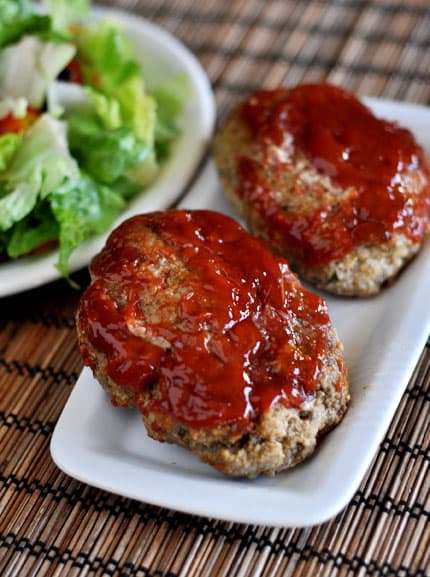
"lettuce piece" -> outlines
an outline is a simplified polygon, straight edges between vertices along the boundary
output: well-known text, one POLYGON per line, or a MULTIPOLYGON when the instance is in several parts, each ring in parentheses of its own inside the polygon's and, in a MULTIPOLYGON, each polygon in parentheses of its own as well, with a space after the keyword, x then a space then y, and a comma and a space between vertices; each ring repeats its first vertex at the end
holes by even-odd
POLYGON ((47 93, 47 100, 46 105, 48 113, 55 117, 61 117, 62 115, 78 111, 86 112, 91 111, 92 107, 87 94, 87 90, 80 84, 60 81, 53 81, 49 87, 47 93))
POLYGON ((115 24, 108 21, 78 27, 74 36, 78 51, 77 56, 83 70, 85 82, 93 88, 92 96, 96 108, 103 122, 108 124, 112 122, 112 112, 115 100, 119 109, 115 113, 117 117, 115 122, 132 128, 137 136, 146 142, 149 147, 153 146, 156 120, 156 102, 151 96, 145 93, 142 71, 138 62, 134 60, 133 51, 130 43, 121 29, 115 24), (102 102, 100 94, 109 98, 109 102, 102 102))
POLYGON ((77 45, 79 62, 83 67, 87 83, 103 89, 110 94, 114 89, 117 81, 139 74, 142 82, 141 72, 139 64, 133 60, 133 51, 130 43, 120 27, 115 22, 107 21, 97 22, 77 27, 74 33, 74 41, 77 45))
POLYGON ((66 124, 45 114, 38 119, 23 136, 22 144, 18 149, 11 165, 5 175, 8 181, 13 184, 26 181, 26 175, 34 170, 40 172, 42 184, 40 190, 41 199, 45 197, 67 177, 73 178, 79 176, 79 169, 75 159, 70 155, 66 135, 66 124))
POLYGON ((188 78, 184 75, 179 75, 169 79, 152 91, 151 95, 155 98, 157 105, 157 119, 155 131, 155 147, 158 159, 163 160, 169 157, 171 144, 178 136, 180 132, 176 119, 183 111, 190 94, 190 86, 188 78))
POLYGON ((7 254, 11 258, 16 258, 30 253, 36 249, 51 241, 58 239, 59 231, 59 227, 50 207, 49 203, 45 200, 44 202, 38 204, 30 214, 22 220, 16 223, 10 231, 10 235, 6 245, 7 254))
MULTIPOLYGON (((123 85, 122 103, 114 97, 107 96, 100 92, 90 88, 87 91, 96 112, 104 127, 110 129, 124 127, 131 127, 139 139, 147 143, 148 151, 144 160, 126 172, 131 179, 138 181, 144 186, 152 182, 159 173, 159 165, 156 146, 156 137, 157 119, 155 101, 143 93, 140 97, 137 89, 135 100, 132 95, 128 100, 130 107, 129 111, 125 106, 126 100, 126 87, 123 85), (136 108, 133 108, 133 101, 136 108)), ((133 80, 132 84, 138 87, 133 80)))
POLYGON ((131 179, 125 176, 121 176, 117 179, 109 186, 123 198, 127 200, 135 196, 138 192, 142 192, 142 184, 131 179))
POLYGON ((159 173, 160 167, 156 153, 155 149, 153 149, 142 163, 130 168, 125 172, 125 176, 129 179, 138 183, 140 183, 141 187, 145 187, 153 182, 159 173))
POLYGON ((79 169, 77 163, 70 155, 65 134, 65 125, 47 115, 42 115, 23 136, 21 144, 17 149, 11 163, 6 171, 1 175, 0 184, 0 230, 7 230, 14 224, 29 214, 36 204, 39 197, 42 199, 61 184, 65 177, 73 178, 79 176, 79 169))
POLYGON ((52 18, 53 28, 60 31, 67 31, 68 27, 72 24, 83 20, 89 16, 90 1, 86 0, 45 0, 52 18))
POLYGON ((33 2, 30 0, 0 0, 0 17, 2 23, 11 22, 20 18, 23 18, 33 14, 34 12, 33 2))
POLYGON ((10 133, 0 135, 0 172, 4 172, 10 164, 21 142, 22 138, 22 134, 10 133))
POLYGON ((41 185, 41 174, 35 171, 29 171, 26 182, 19 182, 10 192, 0 184, 0 230, 7 230, 16 222, 20 220, 30 213, 36 203, 41 185))
POLYGON ((141 67, 136 60, 132 45, 120 27, 112 22, 95 23, 71 28, 70 24, 84 19, 88 14, 88 0, 44 0, 50 8, 50 16, 39 16, 30 0, 0 0, 0 48, 5 47, 0 52, 0 115, 16 114, 25 106, 39 108, 46 103, 48 113, 39 118, 25 133, 0 136, 0 251, 12 258, 27 254, 48 241, 57 239, 59 243, 58 270, 67 278, 70 255, 84 240, 109 228, 125 207, 126 200, 142 189, 142 185, 150 182, 159 173, 159 158, 168 154, 169 146, 179 133, 175 119, 182 110, 187 97, 185 79, 179 77, 169 81, 150 94, 146 93, 141 67), (82 68, 85 87, 58 82, 57 76, 76 55, 82 68), (66 125, 53 117, 64 115, 70 123, 66 139, 66 125))
POLYGON ((153 181, 159 171, 159 161, 169 157, 171 143, 176 139, 180 131, 175 121, 176 117, 182 112, 189 95, 189 83, 186 77, 182 75, 172 78, 149 94, 145 92, 144 81, 141 67, 135 59, 131 45, 120 28, 114 22, 104 22, 78 27, 74 35, 77 46, 77 58, 82 67, 85 83, 89 85, 88 96, 103 126, 109 129, 124 127, 132 128, 138 138, 144 141, 148 148, 148 153, 144 161, 126 171, 126 176, 145 185, 153 181))
POLYGON ((86 174, 77 179, 68 179, 59 187, 48 196, 52 211, 59 225, 59 259, 56 266, 64 276, 68 277, 68 264, 70 256, 77 246, 94 234, 100 233, 107 230, 126 205, 122 196, 109 187, 98 184, 86 174))
POLYGON ((157 112, 172 120, 180 115, 183 111, 186 103, 190 96, 190 86, 188 77, 182 74, 170 78, 165 82, 154 89, 151 94, 155 99, 157 103, 157 112))
POLYGON ((76 48, 70 43, 64 43, 45 42, 34 36, 26 36, 17 43, 6 47, 0 54, 0 98, 25 98, 32 108, 40 109, 44 102, 49 86, 75 55, 76 48))
POLYGON ((184 74, 171 78, 154 90, 151 95, 155 98, 157 105, 157 119, 155 131, 155 148, 158 160, 162 161, 170 156, 171 149, 171 145, 178 136, 180 132, 176 119, 183 111, 190 93, 190 87, 188 79, 184 74))
POLYGON ((176 123, 167 116, 159 113, 157 116, 157 121, 155 133, 155 142, 154 146, 157 159, 161 162, 167 159, 170 155, 171 149, 171 145, 176 139, 180 133, 176 123))
POLYGON ((87 88, 87 95, 100 121, 106 129, 112 129, 121 127, 123 123, 120 105, 117 99, 108 96, 91 88, 87 88))
POLYGON ((117 180, 128 169, 143 162, 149 151, 145 143, 136 137, 134 133, 130 128, 122 127, 108 130, 103 128, 93 115, 76 115, 69 117, 68 125, 68 138, 71 151, 81 167, 97 180, 105 184, 110 184, 117 180))
POLYGON ((0 0, 0 47, 17 41, 23 34, 35 34, 47 32, 51 29, 51 19, 49 16, 36 14, 34 8, 33 3, 29 0, 0 0))

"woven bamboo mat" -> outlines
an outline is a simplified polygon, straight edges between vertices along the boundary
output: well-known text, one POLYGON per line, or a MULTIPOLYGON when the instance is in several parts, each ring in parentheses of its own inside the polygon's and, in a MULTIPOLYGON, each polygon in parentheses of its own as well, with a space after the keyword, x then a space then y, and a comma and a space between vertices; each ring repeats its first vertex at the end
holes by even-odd
MULTIPOLYGON (((57 420, 80 371, 73 319, 79 296, 62 281, 30 292, 1 300, 0 341, 0 573, 1 577, 60 576, 168 577, 213 575, 221 577, 371 575, 379 576, 424 577, 430 574, 430 345, 425 348, 385 438, 367 474, 349 506, 332 521, 309 529, 280 529, 223 522, 178 513, 112 495, 73 480, 59 471, 50 459, 49 442, 57 420)), ((294 1, 220 0, 126 0, 106 2, 143 16, 173 32, 197 55, 211 79, 221 120, 236 101, 258 87, 326 80, 343 85, 361 95, 371 95, 430 104, 430 3, 426 0, 298 0, 294 1)), ((83 272, 79 279, 84 286, 89 277, 83 272)))

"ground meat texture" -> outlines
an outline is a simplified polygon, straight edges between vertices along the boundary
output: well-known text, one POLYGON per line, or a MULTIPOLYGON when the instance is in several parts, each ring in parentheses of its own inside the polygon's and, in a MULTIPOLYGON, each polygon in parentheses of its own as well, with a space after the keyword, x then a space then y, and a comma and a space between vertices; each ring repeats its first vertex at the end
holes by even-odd
POLYGON ((149 435, 155 439, 175 443, 192 450, 203 460, 228 475, 254 477, 262 473, 273 474, 300 462, 314 451, 320 437, 341 421, 349 401, 348 382, 339 340, 329 318, 325 301, 305 289, 282 257, 275 256, 264 243, 250 235, 233 219, 213 211, 174 211, 141 215, 128 220, 111 234, 104 249, 93 261, 90 267, 92 282, 82 297, 77 317, 80 353, 115 405, 135 407, 141 412, 149 435))
POLYGON ((243 217, 250 231, 265 240, 273 250, 286 257, 294 270, 319 287, 337 294, 365 296, 375 294, 386 284, 392 281, 409 260, 419 251, 425 234, 429 230, 430 176, 423 153, 410 132, 392 123, 377 119, 371 112, 349 93, 334 86, 309 84, 294 88, 259 92, 252 96, 237 109, 217 134, 214 143, 214 154, 222 186, 236 213, 243 217))

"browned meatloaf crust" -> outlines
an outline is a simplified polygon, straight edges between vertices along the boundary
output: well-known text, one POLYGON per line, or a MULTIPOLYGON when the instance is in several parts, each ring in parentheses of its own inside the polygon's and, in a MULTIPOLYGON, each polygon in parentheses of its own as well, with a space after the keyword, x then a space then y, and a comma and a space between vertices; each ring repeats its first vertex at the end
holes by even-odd
MULTIPOLYGON (((250 232, 265 240, 273 250, 286 257, 294 270, 307 280, 319 287, 335 294, 364 296, 373 295, 392 280, 421 247, 423 234, 414 238, 401 227, 388 230, 380 237, 364 239, 357 243, 348 251, 343 251, 341 255, 319 263, 306 260, 305 253, 308 249, 291 242, 292 238, 284 234, 281 226, 277 228, 275 223, 288 218, 298 232, 310 214, 323 215, 319 232, 323 243, 331 238, 336 251, 336 232, 330 221, 331 217, 356 202, 356 191, 353 186, 341 187, 331 176, 316 168, 314 164, 294 142, 293 137, 287 132, 281 145, 276 145, 268 138, 262 140, 257 138, 244 118, 242 105, 231 116, 215 137, 213 151, 223 190, 228 198, 234 211, 245 220, 250 232), (250 177, 248 172, 253 170, 259 181, 260 193, 249 192, 250 177), (265 199, 261 193, 264 187, 265 199)), ((426 229, 429 221, 428 212, 430 194, 425 163, 421 157, 421 168, 414 166, 402 173, 401 191, 404 196, 404 210, 399 212, 399 223, 404 218, 403 214, 414 211, 418 197, 426 195, 427 210, 420 197, 420 226, 426 229)), ((273 100, 289 93, 287 89, 273 90, 273 100)), ((268 91, 262 94, 270 97, 272 93, 268 91)), ((412 225, 414 216, 409 216, 412 225)), ((245 105, 253 100, 251 96, 245 105)), ((298 236, 293 230, 292 236, 298 236)))
POLYGON ((253 478, 262 473, 270 475, 299 463, 314 451, 321 436, 341 422, 349 401, 348 383, 339 340, 329 320, 323 300, 304 289, 282 258, 273 256, 263 243, 252 237, 229 217, 207 211, 170 211, 139 216, 128 220, 112 233, 105 248, 91 265, 92 283, 83 295, 77 317, 77 325, 81 354, 109 395, 114 405, 136 407, 141 411, 148 434, 156 440, 175 443, 193 451, 203 460, 228 475, 253 478), (181 238, 181 227, 193 225, 193 234, 181 238), (248 385, 247 404, 240 408, 241 396, 248 385), (293 364, 299 381, 294 386, 290 383, 293 364), (246 370, 247 380, 237 384, 246 370), (261 399, 270 394, 266 405, 261 399), (260 339, 256 346, 254 334, 260 339), (142 362, 147 356, 151 363, 142 362))

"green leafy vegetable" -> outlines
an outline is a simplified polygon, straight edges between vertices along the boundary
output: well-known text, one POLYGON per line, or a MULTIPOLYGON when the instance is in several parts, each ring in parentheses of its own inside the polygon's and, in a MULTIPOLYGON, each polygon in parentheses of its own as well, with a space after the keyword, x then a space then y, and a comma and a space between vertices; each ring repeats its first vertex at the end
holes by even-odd
MULTIPOLYGON (((78 51, 78 59, 82 65, 86 84, 92 86, 95 91, 93 98, 97 99, 97 93, 101 93, 111 100, 110 111, 114 100, 118 103, 121 125, 132 127, 137 136, 145 141, 151 147, 153 143, 156 117, 156 104, 154 99, 145 92, 141 66, 134 60, 131 45, 123 32, 116 24, 106 21, 79 27, 74 36, 78 51)), ((96 104, 99 114, 101 111, 100 104, 96 104)))
POLYGON ((1 22, 12 22, 21 18, 26 17, 33 14, 34 10, 33 4, 31 0, 0 0, 0 12, 1 22))
POLYGON ((0 186, 0 194, 2 195, 0 199, 0 230, 4 231, 10 228, 13 224, 26 216, 34 207, 36 203, 41 185, 41 178, 39 173, 29 171, 26 182, 18 183, 11 191, 6 191, 0 186))
POLYGON ((145 185, 154 179, 159 170, 155 147, 155 135, 157 119, 156 100, 145 92, 144 82, 140 65, 134 58, 132 47, 121 28, 115 23, 104 21, 104 22, 78 27, 74 36, 78 50, 77 57, 82 67, 85 81, 90 87, 88 93, 91 101, 101 121, 106 128, 128 127, 132 129, 137 137, 146 143, 149 150, 147 156, 140 165, 133 167, 129 173, 130 177, 145 185))
POLYGON ((60 227, 59 240, 59 258, 57 267, 64 276, 68 276, 68 261, 75 248, 91 235, 105 231, 125 207, 125 201, 118 193, 106 186, 97 184, 94 180, 84 175, 80 178, 66 180, 63 184, 50 194, 49 199, 53 213, 60 227))
POLYGON ((13 133, 7 133, 0 136, 0 173, 6 170, 10 164, 13 157, 22 140, 22 135, 13 133))
POLYGON ((187 78, 180 76, 171 79, 151 93, 146 92, 142 70, 131 43, 122 29, 114 22, 83 23, 88 15, 89 0, 45 0, 50 15, 39 15, 32 0, 0 0, 0 119, 11 116, 17 118, 24 117, 30 107, 43 114, 34 122, 11 125, 24 130, 23 134, 8 133, 0 136, 0 252, 14 258, 30 253, 51 241, 58 240, 59 256, 57 267, 64 276, 68 276, 68 261, 73 250, 91 235, 106 231, 124 208, 126 201, 154 179, 159 172, 160 164, 170 153, 170 147, 180 132, 176 120, 189 96, 187 78), (64 83, 59 75, 67 68, 74 82, 64 83))
POLYGON ((11 229, 9 238, 6 244, 7 255, 11 258, 16 258, 28 254, 41 247, 46 243, 58 239, 59 231, 59 227, 48 202, 45 201, 37 204, 34 210, 22 220, 16 223, 11 229))
POLYGON ((45 42, 34 36, 26 36, 17 43, 4 48, 0 54, 0 97, 5 98, 25 98, 32 107, 40 109, 44 102, 49 86, 74 56, 76 49, 71 43, 61 43, 45 42))
POLYGON ((79 175, 79 171, 76 161, 70 156, 65 135, 65 128, 64 124, 44 114, 23 136, 21 144, 17 149, 12 161, 7 170, 1 175, 0 186, 0 230, 7 230, 16 222, 27 216, 34 207, 39 197, 43 199, 67 177, 75 177, 79 175))
POLYGON ((157 111, 162 113, 165 116, 172 119, 177 117, 183 112, 184 106, 190 95, 190 87, 188 78, 184 75, 178 75, 169 79, 151 92, 157 103, 157 111))
POLYGON ((102 183, 110 184, 116 180, 130 168, 143 161, 148 153, 148 149, 144 142, 137 138, 130 128, 123 127, 110 129, 104 129, 93 116, 75 115, 69 118, 68 136, 70 149, 82 168, 102 183))
POLYGON ((157 105, 157 120, 155 130, 155 147, 157 158, 161 161, 169 157, 171 145, 178 136, 180 132, 175 119, 182 113, 186 102, 189 96, 190 88, 188 78, 183 75, 179 75, 170 79, 152 91, 151 95, 155 98, 157 105))
POLYGON ((132 180, 128 177, 124 176, 121 176, 111 183, 110 187, 119 194, 122 198, 127 200, 131 198, 138 193, 142 191, 142 184, 136 181, 132 180))
POLYGON ((139 74, 142 81, 139 63, 134 61, 132 48, 130 43, 119 26, 111 21, 103 21, 80 26, 75 30, 74 35, 80 61, 83 66, 87 84, 98 86, 108 93, 112 93, 116 87, 116 82, 139 74))
POLYGON ((87 94, 89 101, 92 105, 100 121, 106 129, 113 129, 121 127, 123 123, 120 105, 117 99, 108 96, 91 88, 87 88, 87 94))
POLYGON ((46 0, 52 20, 54 29, 61 31, 67 30, 69 26, 88 17, 89 13, 89 0, 46 0))
POLYGON ((51 27, 51 20, 50 16, 36 14, 34 10, 33 3, 29 0, 0 0, 0 47, 17 41, 23 34, 36 34, 49 31, 51 27))

